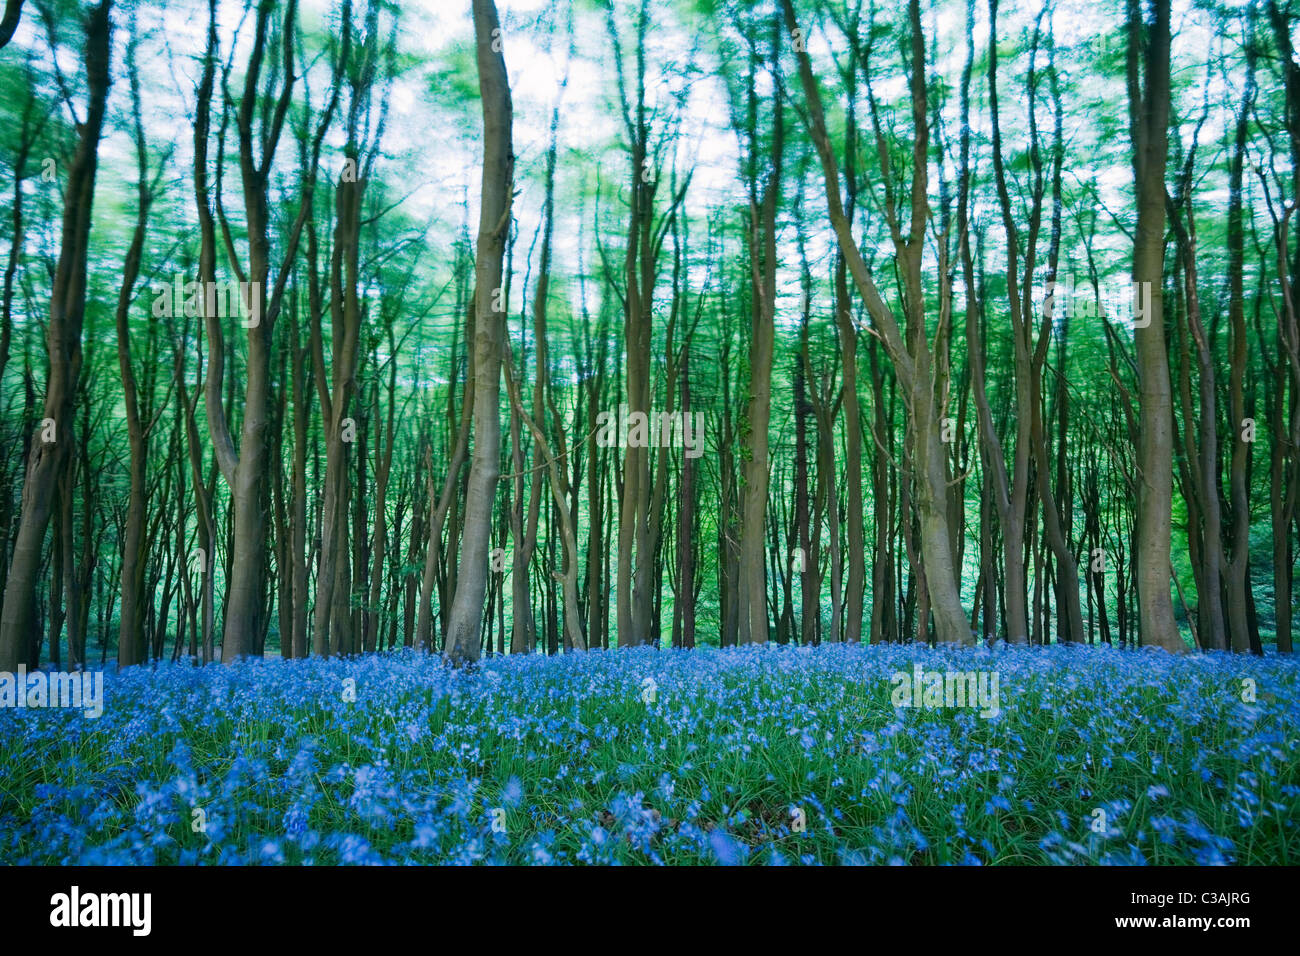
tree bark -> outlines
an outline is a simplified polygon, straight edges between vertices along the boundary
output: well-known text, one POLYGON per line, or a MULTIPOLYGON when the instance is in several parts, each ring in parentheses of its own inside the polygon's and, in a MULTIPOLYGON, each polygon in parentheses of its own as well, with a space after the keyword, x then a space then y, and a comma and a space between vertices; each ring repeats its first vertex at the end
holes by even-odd
POLYGON ((477 291, 475 297, 473 451, 467 489, 459 577, 448 622, 444 653, 453 664, 477 660, 480 650, 479 637, 487 579, 489 542, 499 465, 499 411, 501 367, 505 337, 502 280, 505 243, 510 223, 511 192, 513 187, 512 104, 494 0, 472 0, 477 62, 484 123, 484 154, 475 268, 477 291))
POLYGON ((138 389, 132 364, 129 321, 135 286, 140 270, 150 208, 155 195, 149 180, 147 147, 141 114, 140 85, 135 56, 137 37, 133 34, 128 46, 127 59, 137 163, 137 214, 135 227, 123 266, 123 276, 116 308, 115 323, 118 341, 118 356, 128 431, 130 488, 125 526, 126 538, 123 544, 121 578, 121 605, 118 650, 119 665, 125 666, 144 662, 145 650, 143 610, 145 602, 144 572, 149 542, 145 538, 148 503, 146 480, 149 427, 142 421, 138 389))
POLYGON ((1137 455, 1138 482, 1135 560, 1139 603, 1139 631, 1142 644, 1180 652, 1186 649, 1176 625, 1170 592, 1171 562, 1173 419, 1171 386, 1164 328, 1163 287, 1165 208, 1165 177, 1170 99, 1170 0, 1153 0, 1154 23, 1145 36, 1138 0, 1129 0, 1129 89, 1138 217, 1134 244, 1132 278, 1143 301, 1150 301, 1144 325, 1135 329, 1136 362, 1138 367, 1140 420, 1137 455), (1146 50, 1144 80, 1139 98, 1138 65, 1140 46, 1146 50))
POLYGON ((100 139, 110 83, 110 0, 101 0, 86 20, 84 57, 88 90, 86 115, 78 125, 77 145, 69 170, 63 210, 60 249, 54 276, 46 335, 49 369, 41 426, 31 444, 23 486, 21 515, 0 618, 0 671, 15 671, 20 663, 36 665, 27 655, 28 639, 34 631, 35 588, 42 547, 51 514, 53 493, 61 477, 67 472, 77 447, 74 423, 75 404, 82 361, 82 328, 85 315, 88 247, 100 139), (45 441, 42 435, 52 422, 53 440, 45 441))
MULTIPOLYGON (((807 51, 798 52, 801 81, 807 102, 810 133, 822 163, 830 219, 849 270, 889 354, 907 398, 910 429, 914 440, 911 472, 915 477, 921 553, 938 644, 969 644, 974 642, 961 602, 948 524, 946 454, 940 431, 940 410, 936 402, 934 361, 924 329, 924 301, 920 281, 924 234, 928 216, 926 189, 928 157, 928 128, 924 44, 918 0, 909 0, 911 69, 910 84, 914 134, 909 230, 905 237, 895 217, 889 217, 906 289, 909 334, 906 342, 891 308, 884 302, 858 247, 840 198, 838 165, 826 129, 820 95, 807 51)), ((789 32, 798 29, 791 0, 781 0, 789 32)))
MULTIPOLYGON (((782 97, 776 96, 773 101, 771 149, 764 150, 771 164, 759 199, 757 182, 751 183, 750 265, 753 294, 749 360, 750 376, 747 418, 747 453, 745 457, 741 512, 739 644, 768 643, 769 627, 764 551, 770 461, 768 429, 770 421, 777 265, 776 250, 776 216, 780 201, 784 132, 782 97)), ((757 170, 758 129, 750 128, 751 168, 757 170)), ((771 56, 774 66, 779 57, 779 29, 773 29, 771 56)))

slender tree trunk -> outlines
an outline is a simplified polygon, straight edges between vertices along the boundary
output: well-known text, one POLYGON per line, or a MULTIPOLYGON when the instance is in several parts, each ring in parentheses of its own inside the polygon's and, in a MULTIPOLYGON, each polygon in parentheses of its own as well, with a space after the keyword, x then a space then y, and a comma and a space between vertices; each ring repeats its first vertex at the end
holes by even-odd
POLYGON ((85 62, 88 90, 86 115, 78 127, 78 139, 65 190, 60 249, 54 277, 46 335, 49 369, 42 423, 31 445, 23 487, 21 516, 0 617, 0 671, 15 671, 19 663, 37 664, 25 654, 29 636, 34 633, 35 589, 42 547, 51 514, 53 491, 72 461, 75 450, 74 407, 82 358, 82 330, 85 311, 88 246, 99 147, 110 80, 110 0, 102 0, 86 19, 85 62))
POLYGON ((504 343, 504 308, 502 288, 503 257, 510 220, 510 204, 513 185, 512 104, 494 0, 472 0, 477 60, 484 125, 484 153, 479 231, 475 267, 477 290, 475 300, 473 453, 466 496, 464 535, 459 562, 460 572, 447 629, 444 652, 455 663, 476 660, 480 654, 479 635, 487 578, 489 541, 499 465, 499 412, 501 365, 504 343))
POLYGON ((1237 115, 1229 164, 1229 193, 1227 238, 1230 340, 1231 345, 1229 385, 1231 450, 1229 488, 1230 541, 1226 577, 1227 627, 1231 648, 1241 652, 1256 643, 1248 615, 1250 530, 1251 516, 1247 477, 1253 444, 1244 439, 1246 412, 1244 383, 1249 361, 1244 299, 1243 169, 1248 135, 1249 117, 1255 96, 1256 57, 1254 11, 1252 7, 1248 29, 1247 58, 1245 86, 1237 115))
POLYGON ((1133 256, 1133 279, 1141 303, 1149 302, 1149 311, 1135 331, 1136 359, 1138 368, 1140 425, 1137 454, 1138 481, 1135 561, 1139 602, 1139 629, 1141 643, 1171 651, 1186 650, 1175 622, 1170 591, 1173 436, 1172 397, 1164 328, 1163 287, 1165 208, 1165 177, 1170 96, 1170 0, 1153 0, 1154 22, 1145 38, 1138 0, 1129 0, 1129 88, 1138 214, 1133 256), (1139 47, 1145 49, 1145 76, 1139 99, 1139 47))
POLYGON ((133 32, 127 54, 137 166, 137 218, 131 242, 124 263, 115 319, 118 344, 117 348, 128 430, 130 487, 122 556, 121 591, 118 661, 121 666, 142 663, 145 655, 143 610, 146 599, 144 577, 148 546, 145 536, 148 502, 146 483, 146 469, 148 453, 148 428, 142 420, 136 380, 132 365, 129 321, 135 286, 140 271, 149 213, 154 194, 149 178, 147 147, 141 113, 140 85, 135 56, 137 37, 133 32))
MULTIPOLYGON (((939 644, 968 644, 974 642, 960 599, 947 513, 948 498, 945 445, 942 441, 934 362, 925 333, 924 302, 920 280, 923 245, 928 217, 926 190, 928 158, 928 115, 926 91, 924 38, 918 0, 909 2, 911 68, 910 85, 914 135, 909 229, 905 236, 896 218, 889 221, 904 280, 908 310, 908 332, 906 340, 891 310, 880 294, 855 239, 840 198, 838 165, 827 133, 819 89, 806 50, 798 53, 800 76, 805 95, 810 132, 822 163, 830 218, 850 273, 894 364, 899 381, 907 396, 913 446, 912 474, 915 478, 921 559, 939 644)), ((798 29, 791 0, 782 0, 788 31, 798 29)))
MULTIPOLYGON (((747 419, 748 447, 744 465, 741 516, 740 561, 740 611, 738 643, 767 643, 769 628, 765 566, 763 559, 770 464, 768 428, 770 420, 777 266, 776 253, 776 214, 779 207, 784 135, 782 97, 773 100, 772 143, 767 155, 771 164, 760 201, 751 198, 751 228, 750 255, 753 295, 749 361, 750 379, 747 419)), ((779 30, 774 29, 771 55, 774 65, 779 56, 779 30)), ((751 129, 750 138, 756 149, 757 129, 751 129)), ((751 196, 758 192, 756 183, 751 188, 751 196)))

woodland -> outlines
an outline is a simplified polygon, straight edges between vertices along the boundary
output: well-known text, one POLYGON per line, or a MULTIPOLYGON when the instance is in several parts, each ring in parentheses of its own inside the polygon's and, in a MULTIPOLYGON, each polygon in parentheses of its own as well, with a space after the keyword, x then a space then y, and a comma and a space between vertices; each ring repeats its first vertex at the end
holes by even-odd
POLYGON ((0 670, 363 655, 410 647, 461 664, 492 655, 763 644, 1105 645, 1263 654, 1292 652, 1300 474, 1300 241, 1300 61, 1294 0, 905 0, 524 0, 470 3, 7 0, 0 36, 0 670))

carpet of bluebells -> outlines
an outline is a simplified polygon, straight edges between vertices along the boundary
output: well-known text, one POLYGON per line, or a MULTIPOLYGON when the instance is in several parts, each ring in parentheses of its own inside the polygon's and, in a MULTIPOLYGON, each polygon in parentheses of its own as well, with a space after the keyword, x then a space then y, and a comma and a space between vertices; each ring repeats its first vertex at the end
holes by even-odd
POLYGON ((943 651, 904 646, 676 651, 648 649, 489 659, 470 669, 447 668, 435 657, 408 652, 343 660, 253 661, 233 666, 136 668, 106 677, 103 717, 56 709, 0 709, 0 864, 422 864, 426 863, 769 864, 1300 864, 1300 688, 1297 665, 1285 659, 1072 648, 943 651), (1001 712, 988 720, 971 708, 895 708, 890 677, 916 661, 928 669, 998 672, 1001 712))

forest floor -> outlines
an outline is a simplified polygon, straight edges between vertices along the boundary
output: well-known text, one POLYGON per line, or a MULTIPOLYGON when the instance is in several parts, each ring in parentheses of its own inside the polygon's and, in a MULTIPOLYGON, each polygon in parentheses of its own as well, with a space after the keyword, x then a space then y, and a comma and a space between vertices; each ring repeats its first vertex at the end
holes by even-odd
POLYGON ((0 863, 927 863, 1198 863, 1295 864, 1300 862, 1300 668, 1288 659, 1069 648, 940 651, 910 646, 840 646, 674 651, 648 649, 490 659, 463 671, 411 651, 344 660, 252 661, 232 666, 135 668, 106 677, 103 716, 52 708, 0 708, 0 863))

